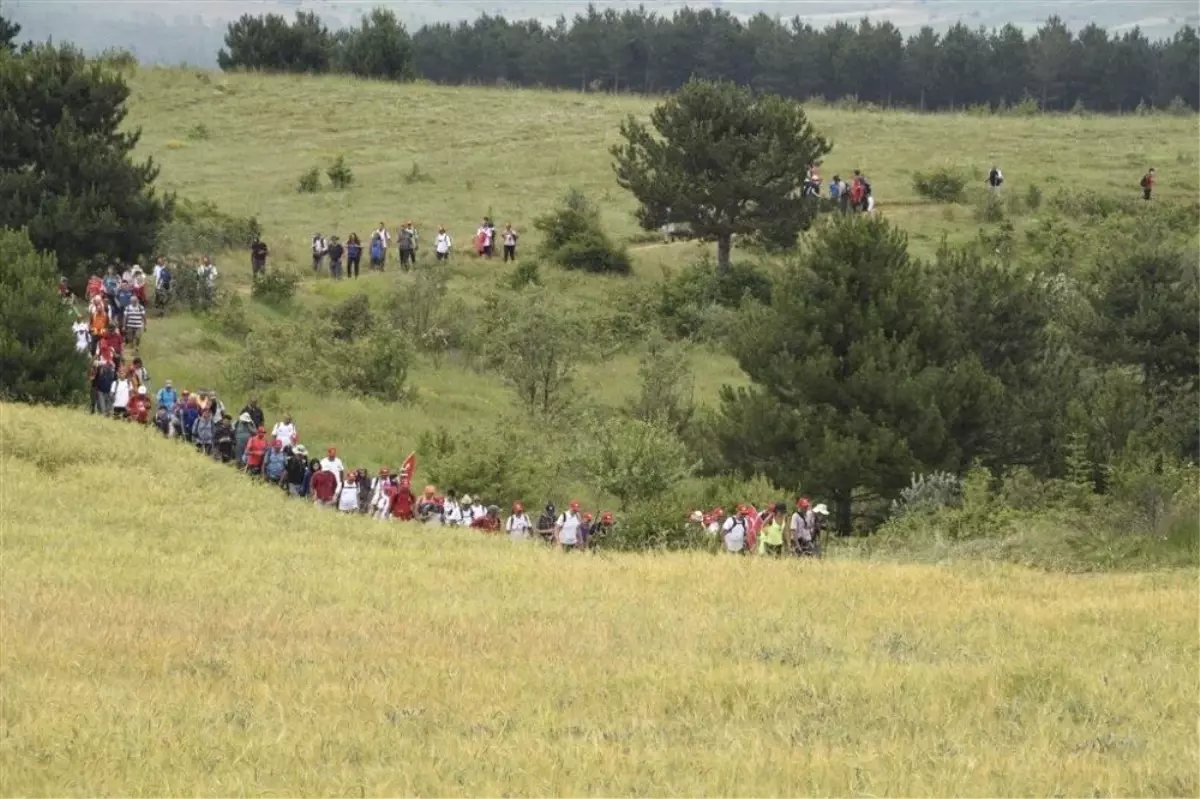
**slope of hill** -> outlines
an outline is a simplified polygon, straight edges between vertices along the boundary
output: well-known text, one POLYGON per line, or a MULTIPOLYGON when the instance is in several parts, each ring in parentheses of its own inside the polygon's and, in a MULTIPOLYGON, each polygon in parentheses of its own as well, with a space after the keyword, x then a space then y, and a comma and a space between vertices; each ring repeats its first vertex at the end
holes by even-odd
POLYGON ((566 557, 499 539, 368 522, 308 508, 145 432, 67 411, 0 405, 0 472, 5 490, 1 576, 4 639, 0 792, 9 795, 361 794, 504 795, 554 794, 1195 795, 1199 676, 1194 572, 1078 578, 993 566, 958 568, 734 559, 703 555, 566 557))
MULTIPOLYGON (((539 242, 530 220, 553 206, 568 187, 579 187, 600 203, 605 225, 620 239, 645 240, 633 220, 634 201, 615 185, 608 150, 625 115, 647 116, 653 101, 638 98, 390 84, 335 77, 274 77, 153 69, 134 73, 129 123, 143 128, 140 150, 162 166, 159 185, 192 200, 212 200, 228 213, 259 216, 276 265, 309 276, 309 242, 312 232, 365 235, 382 219, 392 226, 411 218, 428 241, 439 223, 455 235, 459 253, 447 269, 450 296, 467 302, 506 279, 510 270, 468 254, 466 244, 484 213, 520 229, 522 258, 532 256, 539 242), (307 168, 326 165, 343 154, 357 177, 348 191, 296 192, 296 180, 307 168), (429 180, 406 181, 415 164, 429 180)), ((1196 196, 1196 117, 1053 117, 1030 119, 858 112, 814 107, 811 119, 835 144, 823 170, 827 176, 861 167, 872 177, 881 212, 907 229, 913 251, 929 255, 942 238, 972 239, 978 231, 971 206, 939 206, 922 202, 912 194, 911 173, 940 165, 957 166, 981 180, 994 159, 1007 173, 1006 192, 1019 199, 1034 184, 1047 193, 1085 189, 1117 194, 1135 193, 1144 166, 1157 164, 1164 199, 1196 196)), ((512 398, 495 375, 479 373, 453 360, 414 363, 410 377, 421 393, 413 405, 400 406, 289 389, 270 397, 270 413, 294 412, 308 442, 337 444, 354 465, 398 464, 424 430, 485 422, 512 406, 512 398)), ((241 407, 242 391, 231 383, 221 359, 239 342, 186 315, 153 320, 143 348, 155 382, 172 377, 178 386, 220 388, 228 403, 241 407)), ((664 269, 694 260, 703 247, 650 243, 634 246, 634 275, 625 280, 577 276, 548 266, 541 271, 548 290, 589 307, 620 307, 632 294, 651 295, 664 269)), ((593 400, 618 405, 637 389, 637 342, 630 350, 580 368, 579 383, 593 400)), ((355 292, 377 294, 406 281, 390 272, 336 284, 324 278, 305 282, 298 305, 309 314, 355 292)), ((721 386, 745 381, 730 357, 702 347, 693 356, 697 401, 711 404, 721 386)), ((223 283, 243 292, 248 289, 248 257, 240 252, 217 254, 223 283)), ((273 318, 275 312, 250 302, 251 319, 273 318)), ((1013 217, 1018 234, 1036 221, 1029 217, 1013 217)))

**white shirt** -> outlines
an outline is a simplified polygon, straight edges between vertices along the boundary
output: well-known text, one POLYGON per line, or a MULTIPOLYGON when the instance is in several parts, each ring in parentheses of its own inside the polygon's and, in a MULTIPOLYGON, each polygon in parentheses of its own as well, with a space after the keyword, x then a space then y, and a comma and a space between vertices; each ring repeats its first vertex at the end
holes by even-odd
POLYGON ((321 471, 334 471, 340 484, 344 469, 342 461, 336 457, 326 457, 320 461, 321 471))
POLYGON ((513 539, 525 539, 529 537, 532 525, 528 517, 525 513, 511 515, 506 522, 506 529, 513 539))
POLYGON ((516 246, 517 236, 515 230, 509 230, 504 233, 504 237, 503 241, 506 246, 516 246))
POLYGON ((559 528, 559 542, 565 545, 575 545, 578 541, 578 535, 581 524, 581 519, 578 513, 573 511, 569 511, 559 517, 557 524, 559 528))
POLYGON ((344 483, 340 491, 338 497, 338 509, 341 511, 354 511, 358 510, 358 492, 356 483, 344 483))
POLYGON ((112 388, 112 393, 114 400, 114 407, 121 408, 127 407, 133 390, 133 386, 132 381, 125 379, 114 381, 112 388))
POLYGON ((745 548, 746 538, 746 522, 735 516, 728 518, 722 528, 724 534, 723 539, 726 550, 730 552, 740 552, 745 548))
POLYGON ((152 273, 155 283, 156 288, 161 287, 161 277, 163 270, 163 266, 159 264, 155 264, 153 268, 152 273))
POLYGON ((468 525, 475 520, 486 516, 486 508, 479 503, 474 503, 467 511, 464 515, 464 522, 468 525))
POLYGON ((448 233, 438 233, 435 242, 435 246, 436 252, 443 254, 448 253, 450 250, 452 245, 451 238, 448 233))
POLYGON ((445 500, 443 507, 443 514, 444 522, 449 525, 460 525, 463 521, 463 512, 457 502, 450 500, 445 500))
POLYGON ((375 233, 379 238, 386 250, 390 242, 390 235, 386 228, 380 228, 375 233))
POLYGON ((76 322, 71 326, 76 338, 76 350, 79 352, 86 352, 89 347, 89 325, 85 322, 76 322))
POLYGON ((812 518, 811 511, 803 512, 797 511, 792 515, 790 527, 794 540, 808 541, 812 541, 812 518))
POLYGON ((272 435, 275 440, 279 441, 285 446, 294 446, 297 439, 297 431, 294 423, 289 424, 282 422, 278 422, 274 427, 272 431, 272 435))

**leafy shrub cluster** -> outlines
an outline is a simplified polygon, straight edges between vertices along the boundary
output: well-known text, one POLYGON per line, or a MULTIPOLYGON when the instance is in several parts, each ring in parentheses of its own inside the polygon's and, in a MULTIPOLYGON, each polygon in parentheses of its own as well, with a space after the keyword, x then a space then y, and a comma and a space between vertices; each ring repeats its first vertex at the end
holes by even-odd
POLYGON ((299 283, 299 277, 292 272, 276 268, 272 268, 254 275, 252 285, 252 296, 259 301, 273 305, 284 304, 292 299, 299 283))
POLYGON ((158 251, 181 257, 215 253, 224 250, 249 248, 255 237, 261 235, 262 229, 256 217, 237 217, 223 212, 214 204, 208 201, 195 202, 185 198, 177 200, 171 219, 161 230, 158 240, 158 251))
POLYGON ((535 219, 534 227, 543 233, 542 255, 568 269, 597 273, 628 274, 632 267, 627 249, 612 241, 601 226, 598 209, 579 190, 571 189, 566 193, 559 208, 535 219))
MULTIPOLYGON (((331 185, 334 189, 341 190, 348 188, 356 181, 352 170, 346 162, 344 156, 339 155, 325 171, 331 185)), ((321 171, 318 166, 314 166, 300 175, 297 184, 297 193, 318 193, 321 188, 321 171)))
POLYGON ((767 304, 771 297, 771 279, 765 272, 749 264, 734 262, 727 271, 720 270, 713 259, 707 255, 676 273, 668 272, 660 285, 657 312, 664 328, 671 335, 682 338, 703 337, 706 329, 714 327, 714 310, 736 310, 746 299, 767 304))
POLYGON ((915 172, 912 179, 913 190, 920 196, 935 202, 946 203, 954 203, 961 202, 965 195, 967 178, 959 172, 942 166, 928 172, 915 172))

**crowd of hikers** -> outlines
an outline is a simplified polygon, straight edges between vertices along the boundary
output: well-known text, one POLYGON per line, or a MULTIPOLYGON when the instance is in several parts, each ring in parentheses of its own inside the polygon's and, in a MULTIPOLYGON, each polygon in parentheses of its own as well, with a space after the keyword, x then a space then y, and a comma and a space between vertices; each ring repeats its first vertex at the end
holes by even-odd
MULTIPOLYGON (((615 522, 612 512, 589 513, 574 500, 561 512, 549 502, 535 521, 518 500, 506 514, 480 497, 425 486, 419 496, 411 488, 416 456, 411 454, 396 472, 385 466, 372 476, 366 469, 346 469, 335 447, 326 447, 323 459, 309 452, 291 415, 286 413, 268 429, 266 417, 256 398, 251 398, 234 417, 215 391, 177 389, 169 378, 152 393, 149 372, 137 352, 146 328, 147 278, 137 266, 118 276, 114 269, 89 281, 86 292, 87 313, 79 313, 73 326, 77 349, 90 357, 91 412, 147 426, 219 462, 232 465, 250 477, 278 487, 292 497, 312 502, 316 507, 383 520, 415 521, 430 525, 467 528, 523 540, 538 540, 564 550, 600 549, 612 536, 615 522)), ((823 504, 813 507, 802 497, 790 515, 782 502, 761 511, 743 504, 727 518, 722 508, 694 512, 685 522, 707 532, 728 553, 819 556, 820 529, 828 512, 823 504)), ((199 267, 204 277, 215 279, 215 269, 206 258, 199 267)), ((65 304, 74 302, 64 279, 58 289, 65 304)), ((164 267, 161 260, 152 279, 162 290, 164 267)))
MULTIPOLYGON (((368 268, 377 272, 385 269, 390 249, 394 244, 401 272, 407 271, 415 266, 420 246, 420 234, 411 221, 406 221, 392 233, 382 221, 372 233, 366 245, 362 243, 357 233, 349 233, 344 244, 337 235, 327 237, 317 231, 313 234, 311 242, 312 272, 317 273, 327 269, 331 278, 359 277, 361 261, 365 253, 368 259, 368 268)), ((516 260, 519 235, 509 222, 499 232, 490 218, 484 217, 473 239, 474 250, 478 257, 491 259, 494 255, 498 240, 504 263, 516 260)), ((433 248, 435 259, 440 262, 448 260, 453 250, 453 241, 445 226, 439 226, 434 239, 433 248)), ((256 273, 266 265, 267 246, 256 240, 251 254, 252 270, 256 273)))

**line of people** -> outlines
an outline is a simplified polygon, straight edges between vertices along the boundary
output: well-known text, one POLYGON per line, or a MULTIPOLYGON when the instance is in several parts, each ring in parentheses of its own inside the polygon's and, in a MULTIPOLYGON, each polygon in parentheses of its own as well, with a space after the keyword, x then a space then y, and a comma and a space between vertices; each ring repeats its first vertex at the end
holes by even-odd
MULTIPOLYGON (((381 271, 385 270, 389 249, 394 241, 401 271, 406 271, 415 267, 420 245, 420 235, 411 221, 405 221, 393 234, 382 221, 373 232, 365 249, 357 233, 350 233, 344 244, 337 235, 326 237, 318 231, 313 234, 311 243, 312 271, 317 273, 327 268, 332 279, 343 279, 343 265, 346 278, 359 278, 362 258, 365 250, 370 270, 381 271)), ((500 241, 504 262, 516 261, 519 235, 510 222, 499 233, 491 219, 485 216, 473 240, 477 256, 492 259, 497 237, 500 241)), ((440 262, 448 260, 453 250, 453 241, 445 226, 439 226, 433 245, 436 260, 440 262)), ((252 270, 257 274, 266 265, 267 247, 257 238, 251 252, 252 270)))
POLYGON ((822 503, 814 506, 807 497, 797 497, 793 511, 789 515, 787 502, 767 503, 762 511, 749 504, 740 504, 732 515, 726 517, 724 509, 718 507, 707 513, 700 510, 694 511, 689 518, 689 523, 699 526, 711 536, 719 539, 725 552, 738 555, 753 554, 778 557, 788 554, 803 557, 820 557, 821 534, 829 514, 827 506, 822 503))

